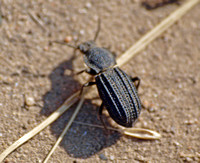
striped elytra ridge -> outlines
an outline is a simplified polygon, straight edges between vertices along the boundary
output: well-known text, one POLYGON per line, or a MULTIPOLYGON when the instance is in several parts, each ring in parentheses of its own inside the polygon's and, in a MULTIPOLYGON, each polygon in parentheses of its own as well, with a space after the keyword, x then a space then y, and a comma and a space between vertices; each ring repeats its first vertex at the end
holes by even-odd
POLYGON ((101 73, 95 76, 95 78, 99 94, 103 102, 111 117, 119 124, 126 127, 132 127, 133 123, 138 117, 140 113, 141 109, 141 103, 137 93, 137 91, 134 85, 129 76, 120 69, 117 67, 115 68, 109 68, 101 73))

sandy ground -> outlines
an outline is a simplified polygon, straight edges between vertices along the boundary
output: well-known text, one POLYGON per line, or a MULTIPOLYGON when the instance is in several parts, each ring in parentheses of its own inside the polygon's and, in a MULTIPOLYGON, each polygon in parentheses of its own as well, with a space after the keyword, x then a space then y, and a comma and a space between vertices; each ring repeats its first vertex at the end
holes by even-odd
MULTIPOLYGON (((5 0, 1 2, 2 18, 0 30, 0 153, 15 141, 40 123, 58 107, 90 77, 86 73, 75 77, 74 73, 84 68, 83 60, 79 52, 75 54, 72 48, 48 43, 53 40, 61 40, 68 36, 73 38, 72 45, 78 37, 78 42, 93 39, 97 27, 98 17, 101 17, 101 31, 97 41, 98 46, 109 47, 117 56, 123 53, 143 35, 178 7, 175 3, 168 5, 150 11, 145 9, 138 1, 124 0, 111 1, 77 0, 47 1, 5 0), (24 102, 31 97, 35 101, 24 102), (33 17, 38 18, 40 25, 35 21, 33 17)), ((200 10, 200 5, 197 5, 171 28, 128 63, 121 68, 132 76, 139 76, 142 80, 139 92, 142 102, 149 107, 142 110, 141 116, 135 126, 155 130, 162 134, 162 139, 154 141, 145 141, 123 136, 116 132, 107 135, 103 129, 86 126, 74 123, 62 142, 51 157, 50 162, 106 162, 142 162, 200 162, 200 105, 199 101, 200 95, 200 10)), ((68 111, 61 118, 25 144, 19 148, 6 158, 6 162, 41 162, 45 157, 64 127, 71 115, 74 107, 68 111)), ((101 124, 97 117, 97 110, 101 102, 98 98, 96 91, 87 97, 76 121, 94 124, 101 124)))

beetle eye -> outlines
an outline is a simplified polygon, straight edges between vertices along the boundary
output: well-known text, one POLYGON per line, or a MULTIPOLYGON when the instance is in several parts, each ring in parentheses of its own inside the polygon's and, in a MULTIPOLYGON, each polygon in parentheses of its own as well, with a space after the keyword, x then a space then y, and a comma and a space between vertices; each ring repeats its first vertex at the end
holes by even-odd
POLYGON ((88 49, 84 44, 80 44, 78 47, 78 48, 81 52, 85 53, 88 49))
POLYGON ((96 45, 94 43, 93 41, 88 41, 83 43, 79 45, 78 44, 78 49, 83 53, 85 53, 91 48, 96 45))

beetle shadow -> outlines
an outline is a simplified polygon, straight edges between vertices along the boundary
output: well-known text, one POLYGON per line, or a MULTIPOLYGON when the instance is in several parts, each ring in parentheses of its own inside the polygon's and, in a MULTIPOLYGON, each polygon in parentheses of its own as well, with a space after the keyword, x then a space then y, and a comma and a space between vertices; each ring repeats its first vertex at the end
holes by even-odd
MULTIPOLYGON (((105 129, 99 128, 90 127, 82 124, 73 123, 60 145, 64 148, 69 155, 76 158, 87 158, 102 150, 102 149, 110 146, 116 143, 116 142, 120 137, 120 133, 116 132, 112 132, 110 135, 106 134, 105 129)), ((58 108, 59 108, 66 99, 75 92, 81 88, 81 84, 73 78, 73 75, 66 74, 65 72, 73 72, 73 67, 72 63, 75 56, 74 54, 73 57, 67 61, 61 63, 53 70, 49 76, 52 85, 51 90, 46 93, 43 97, 44 105, 40 113, 43 115, 48 116, 58 108)), ((98 110, 98 106, 91 103, 91 100, 86 99, 78 115, 75 120, 76 121, 85 123, 102 125, 100 121, 97 117, 98 110)), ((74 111, 76 104, 75 104, 57 120, 51 126, 51 130, 52 134, 58 138, 67 123, 74 111)))
POLYGON ((145 7, 147 10, 153 10, 166 5, 173 4, 180 5, 181 3, 177 0, 170 0, 166 1, 161 1, 155 2, 157 1, 153 2, 155 1, 151 2, 145 1, 141 2, 141 6, 145 7))

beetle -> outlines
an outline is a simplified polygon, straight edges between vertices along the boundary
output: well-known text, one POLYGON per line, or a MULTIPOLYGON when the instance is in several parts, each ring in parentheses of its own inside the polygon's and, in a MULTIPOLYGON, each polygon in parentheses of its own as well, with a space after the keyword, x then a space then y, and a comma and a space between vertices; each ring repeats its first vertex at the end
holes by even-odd
MULTIPOLYGON (((132 78, 129 76, 122 70, 118 67, 116 65, 115 55, 108 50, 107 49, 96 46, 95 41, 98 35, 100 28, 100 20, 98 29, 94 39, 95 40, 83 42, 76 47, 67 43, 62 43, 67 45, 76 49, 80 50, 83 54, 84 61, 88 68, 78 73, 79 74, 85 72, 91 75, 94 75, 95 81, 91 81, 83 85, 80 92, 82 93, 83 88, 96 84, 100 98, 102 99, 102 103, 99 109, 99 117, 105 128, 107 127, 104 122, 102 117, 102 113, 104 106, 113 120, 120 125, 126 127, 132 127, 134 122, 138 119, 142 107, 140 99, 137 92, 138 88, 140 84, 140 79, 137 77, 132 78), (133 84, 137 82, 137 84, 133 84)), ((60 44, 61 42, 55 41, 60 44)))

